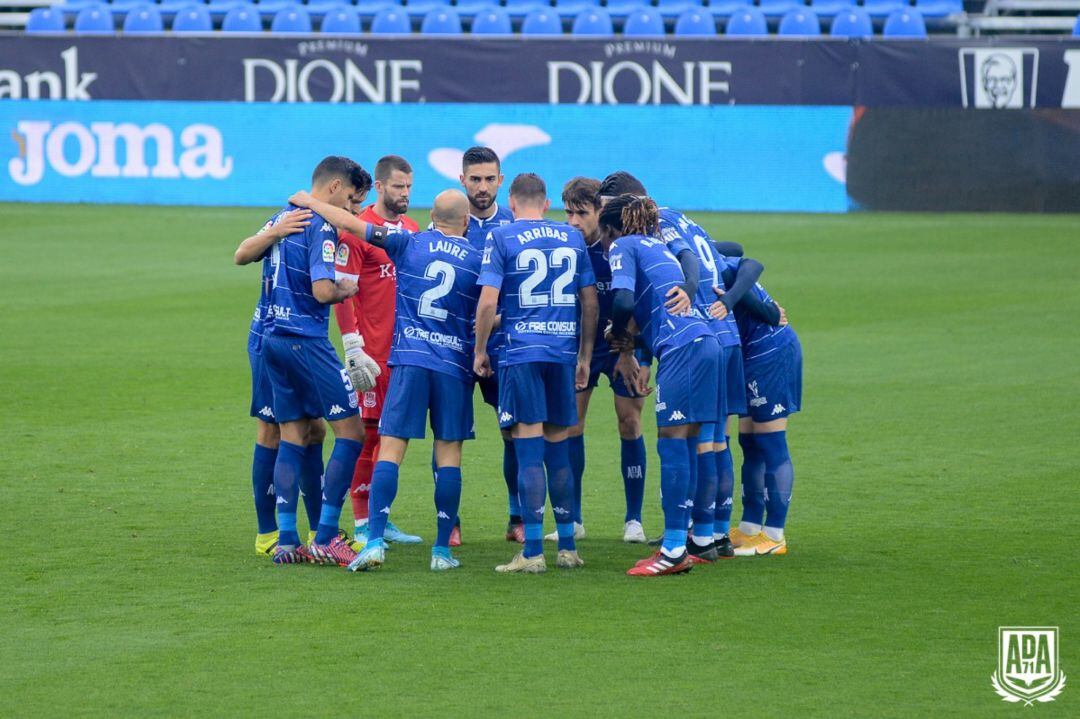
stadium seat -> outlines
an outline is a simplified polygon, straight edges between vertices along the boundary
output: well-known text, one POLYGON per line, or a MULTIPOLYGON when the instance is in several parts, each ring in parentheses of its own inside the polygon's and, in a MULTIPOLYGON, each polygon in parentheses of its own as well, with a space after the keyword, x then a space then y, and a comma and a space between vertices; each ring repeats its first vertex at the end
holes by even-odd
POLYGON ((275 15, 271 24, 271 32, 282 34, 304 34, 312 32, 312 23, 309 13, 302 7, 282 9, 275 15))
POLYGON ((793 10, 806 7, 803 2, 795 0, 761 0, 759 7, 762 12, 768 17, 773 18, 780 17, 793 10))
POLYGON ((962 0, 916 0, 915 5, 924 18, 942 18, 951 15, 963 12, 963 4, 962 0))
POLYGON ((123 22, 123 33, 128 34, 159 34, 164 32, 164 24, 159 9, 155 6, 147 3, 143 4, 129 11, 123 22))
POLYGON ((763 12, 757 7, 749 6, 732 15, 729 19, 725 28, 725 34, 731 36, 768 36, 767 20, 763 12))
POLYGON ((409 34, 412 30, 409 18, 403 8, 388 8, 378 12, 373 19, 370 32, 374 34, 409 34))
POLYGON ((85 7, 79 11, 74 24, 74 31, 78 34, 99 34, 115 32, 115 26, 111 10, 101 2, 94 5, 85 7))
POLYGON ((328 12, 323 18, 320 29, 322 33, 345 35, 357 34, 361 33, 361 24, 359 16, 353 8, 346 6, 328 12))
POLYGON ((507 11, 513 18, 524 17, 535 10, 551 11, 550 3, 545 0, 506 0, 505 5, 507 11))
POLYGON ((584 11, 575 18, 572 28, 572 34, 582 36, 606 37, 614 35, 614 27, 609 13, 601 7, 595 7, 584 11))
POLYGON ((729 17, 749 6, 753 6, 751 0, 710 0, 704 9, 710 13, 715 17, 729 17))
POLYGON ((656 8, 642 6, 628 15, 623 28, 623 35, 632 36, 663 36, 665 31, 663 18, 656 8))
POLYGON ((460 18, 456 11, 451 8, 444 8, 431 11, 425 16, 421 26, 421 33, 428 34, 461 35, 463 31, 460 18))
POLYGON ((63 12, 58 9, 50 7, 34 8, 30 14, 25 29, 28 34, 65 32, 65 20, 63 12))
POLYGON ((208 9, 213 17, 220 17, 225 15, 232 8, 238 6, 242 6, 250 4, 249 0, 208 0, 208 9))
POLYGON ((625 17, 635 10, 641 7, 650 5, 649 0, 606 0, 605 8, 612 17, 625 17))
POLYGON ((114 16, 125 15, 132 10, 145 4, 147 0, 109 0, 108 5, 114 16))
POLYGON ((781 20, 778 31, 778 35, 787 36, 815 37, 820 35, 820 21, 816 14, 808 8, 791 10, 781 20))
POLYGON ((716 36, 716 26, 714 16, 702 8, 700 9, 689 9, 679 16, 675 25, 674 34, 678 36, 716 36))
POLYGON ((450 0, 407 0, 404 10, 408 13, 410 18, 417 19, 421 19, 425 17, 433 10, 446 9, 451 5, 450 0))
POLYGON ((851 8, 856 5, 855 0, 811 0, 810 5, 811 9, 820 17, 833 17, 851 8))
POLYGON ((171 28, 174 33, 208 33, 213 31, 213 23, 208 7, 201 4, 190 4, 178 12, 174 17, 171 28))
POLYGON ((853 6, 835 16, 831 25, 830 35, 835 37, 864 38, 873 36, 873 25, 869 14, 862 7, 853 6))
POLYGON ((258 11, 251 3, 241 3, 232 7, 226 13, 221 28, 222 32, 253 33, 262 32, 263 28, 261 19, 258 11))
POLYGON ((556 0, 555 8, 561 17, 568 18, 576 18, 585 11, 598 8, 600 4, 598 0, 556 0))
POLYGON ((521 28, 521 35, 562 35, 562 24, 558 14, 552 9, 537 8, 528 13, 521 28))
POLYGON ((293 9, 302 4, 301 0, 259 0, 256 7, 261 16, 265 18, 274 18, 280 13, 285 10, 293 9))
POLYGON ((1080 36, 1080 15, 1078 15, 1077 19, 1074 25, 1072 33, 1073 36, 1080 36))
POLYGON ((923 39, 927 37, 927 33, 924 20, 920 12, 912 8, 894 10, 888 17, 884 25, 883 35, 886 37, 923 39))
POLYGON ((703 0, 657 0, 657 9, 664 18, 677 18, 685 12, 692 9, 700 9, 703 5, 703 0))
POLYGON ((85 7, 97 5, 104 0, 63 0, 59 4, 53 5, 53 9, 60 9, 66 14, 75 15, 77 12, 85 7))
POLYGON ((883 18, 898 10, 906 9, 911 7, 910 3, 905 0, 864 0, 863 7, 873 18, 883 18))
POLYGON ((384 10, 394 10, 403 11, 401 0, 357 0, 356 9, 361 18, 372 18, 380 12, 384 10))
POLYGON ((513 30, 510 16, 503 7, 495 6, 489 6, 488 8, 477 13, 472 21, 471 32, 478 35, 491 35, 512 34, 513 30))

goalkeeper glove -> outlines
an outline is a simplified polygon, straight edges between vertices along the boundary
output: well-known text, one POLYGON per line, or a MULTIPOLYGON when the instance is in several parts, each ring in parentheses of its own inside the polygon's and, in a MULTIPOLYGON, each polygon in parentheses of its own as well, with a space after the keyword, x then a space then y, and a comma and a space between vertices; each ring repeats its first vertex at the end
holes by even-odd
POLYGON ((378 363, 363 351, 364 343, 363 338, 357 333, 347 333, 342 336, 345 355, 345 367, 355 390, 359 393, 367 392, 375 387, 376 378, 382 373, 378 363))

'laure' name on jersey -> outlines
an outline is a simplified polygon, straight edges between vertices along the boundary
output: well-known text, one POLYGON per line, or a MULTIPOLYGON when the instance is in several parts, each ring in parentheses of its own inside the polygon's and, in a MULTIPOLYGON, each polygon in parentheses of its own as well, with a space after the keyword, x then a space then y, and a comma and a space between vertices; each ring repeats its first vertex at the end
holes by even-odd
POLYGON ((459 259, 464 260, 469 255, 469 251, 462 245, 458 243, 446 240, 439 240, 437 241, 428 243, 428 251, 433 254, 441 252, 449 254, 459 259))

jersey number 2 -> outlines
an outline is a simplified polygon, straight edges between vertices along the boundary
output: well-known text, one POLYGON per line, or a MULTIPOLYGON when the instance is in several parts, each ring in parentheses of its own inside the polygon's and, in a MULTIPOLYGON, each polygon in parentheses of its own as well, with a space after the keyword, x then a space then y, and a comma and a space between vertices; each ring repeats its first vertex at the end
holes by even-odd
POLYGON ((555 270, 565 267, 564 271, 552 281, 550 293, 550 305, 575 305, 576 295, 566 291, 573 280, 576 273, 577 253, 569 247, 557 247, 547 256, 539 249, 526 249, 517 255, 516 264, 518 270, 527 270, 531 268, 532 272, 521 284, 519 290, 519 302, 521 307, 540 307, 549 305, 549 294, 545 292, 537 293, 536 289, 547 276, 549 268, 555 270))
POLYGON ((425 279, 439 280, 439 284, 422 293, 418 311, 421 316, 442 321, 448 317, 448 310, 434 306, 435 301, 447 295, 451 291, 456 275, 455 267, 442 260, 437 260, 430 263, 425 270, 425 279))

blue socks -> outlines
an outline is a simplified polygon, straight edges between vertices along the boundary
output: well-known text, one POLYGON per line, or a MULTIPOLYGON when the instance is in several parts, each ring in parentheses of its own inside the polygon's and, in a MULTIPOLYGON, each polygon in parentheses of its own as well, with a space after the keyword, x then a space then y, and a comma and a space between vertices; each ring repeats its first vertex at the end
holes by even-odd
POLYGON ((764 479, 765 485, 765 500, 767 515, 764 527, 783 530, 789 507, 793 484, 793 469, 786 440, 786 431, 781 431, 755 435, 756 439, 764 457, 765 471, 764 479))
POLYGON ((542 554, 543 522, 543 513, 547 492, 544 464, 546 450, 544 437, 513 439, 518 469, 517 489, 521 504, 521 514, 525 527, 526 542, 523 551, 524 557, 532 557, 542 554))
POLYGON ((503 437, 504 450, 503 457, 503 472, 508 494, 508 511, 511 521, 516 519, 520 521, 522 514, 522 510, 518 492, 518 463, 513 440, 503 437))
POLYGON ((300 491, 309 523, 310 528, 317 528, 320 522, 323 486, 323 443, 307 445, 306 449, 303 468, 300 480, 300 491))
POLYGON ((741 469, 742 499, 743 508, 741 522, 762 526, 765 509, 765 464, 764 457, 758 445, 755 434, 739 434, 739 441, 743 454, 743 461, 741 469))
MULTIPOLYGON (((399 466, 393 462, 385 461, 378 461, 374 467, 369 505, 368 541, 383 538, 388 520, 392 503, 396 497, 398 486, 399 466)), ((450 519, 452 525, 456 512, 450 519)))
POLYGON ((301 543, 297 531, 296 523, 300 481, 305 455, 305 447, 287 442, 282 440, 279 445, 273 478, 279 530, 279 546, 288 548, 297 546, 301 543))
POLYGON ((661 468, 661 497, 665 527, 662 548, 669 556, 677 555, 685 545, 689 518, 687 493, 690 479, 690 464, 687 439, 661 438, 656 442, 661 468))
POLYGON ((449 538, 454 526, 460 502, 462 487, 462 477, 460 467, 438 467, 434 495, 434 500, 437 512, 437 535, 434 548, 442 548, 449 552, 449 538))
POLYGON ((569 461, 572 472, 574 487, 574 503, 573 522, 582 523, 581 505, 582 501, 582 481, 585 465, 585 447, 583 435, 568 437, 567 442, 569 449, 569 461))
POLYGON ((316 544, 328 544, 338 533, 342 506, 349 489, 357 462, 363 447, 362 442, 337 437, 325 473, 325 480, 322 495, 322 506, 315 540, 316 544))
POLYGON ((721 534, 730 534, 730 522, 733 506, 734 472, 733 460, 729 442, 725 449, 715 453, 714 461, 718 475, 718 483, 715 503, 714 522, 714 532, 721 534))
POLYGON ((697 455, 690 461, 696 461, 698 468, 698 484, 692 509, 693 525, 693 535, 697 544, 706 545, 713 541, 714 513, 718 482, 716 462, 714 457, 716 453, 709 451, 697 455), (703 541, 696 541, 699 537, 703 541))
POLYGON ((252 469, 252 479, 254 504, 259 535, 272 532, 278 530, 275 512, 274 472, 278 451, 255 443, 252 469))
POLYGON ((548 489, 557 530, 559 550, 574 550, 574 478, 571 466, 569 441, 549 442, 545 440, 544 463, 547 471, 548 489))
POLYGON ((631 440, 621 439, 621 459, 626 505, 626 511, 624 522, 634 520, 641 522, 645 482, 646 460, 646 450, 643 436, 631 440))

